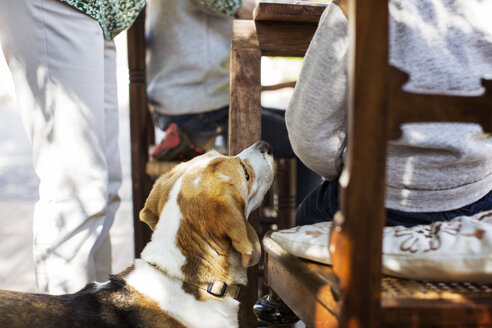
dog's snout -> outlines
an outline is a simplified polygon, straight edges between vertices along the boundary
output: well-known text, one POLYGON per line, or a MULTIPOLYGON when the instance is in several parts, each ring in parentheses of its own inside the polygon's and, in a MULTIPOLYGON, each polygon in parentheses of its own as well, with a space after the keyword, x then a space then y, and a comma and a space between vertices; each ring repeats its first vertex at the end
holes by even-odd
POLYGON ((260 141, 256 143, 256 148, 258 148, 261 153, 265 154, 265 153, 272 156, 273 150, 270 144, 264 141, 260 141))

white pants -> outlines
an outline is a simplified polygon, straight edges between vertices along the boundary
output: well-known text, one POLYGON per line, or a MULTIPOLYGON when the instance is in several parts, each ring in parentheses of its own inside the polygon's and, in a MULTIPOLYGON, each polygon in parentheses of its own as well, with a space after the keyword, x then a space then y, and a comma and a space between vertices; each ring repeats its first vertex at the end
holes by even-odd
POLYGON ((58 0, 0 0, 0 41, 13 78, 23 123, 32 144, 34 168, 40 180, 39 200, 36 204, 33 221, 34 241, 34 256, 37 284, 40 291, 57 294, 76 291, 88 282, 96 280, 106 280, 111 268, 111 250, 109 230, 120 201, 117 192, 121 183, 121 171, 118 144, 118 114, 116 80, 115 46, 113 42, 104 41, 102 31, 97 21, 58 0))

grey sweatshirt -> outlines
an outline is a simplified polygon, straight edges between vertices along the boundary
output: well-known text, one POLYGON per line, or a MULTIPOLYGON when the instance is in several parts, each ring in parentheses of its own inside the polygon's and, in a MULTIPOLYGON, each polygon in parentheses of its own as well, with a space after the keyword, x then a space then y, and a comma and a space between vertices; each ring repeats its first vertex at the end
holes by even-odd
MULTIPOLYGON (((390 63, 398 68, 411 74, 411 81, 403 87, 408 91, 431 93, 467 95, 478 95, 482 93, 481 78, 492 78, 492 1, 472 0, 392 0, 390 4, 390 63)), ((480 125, 459 123, 413 123, 402 125, 402 136, 399 140, 389 142, 386 178, 386 207, 411 212, 429 212, 456 209, 474 202, 492 190, 492 136, 484 134, 480 125)), ((286 122, 292 147, 301 160, 310 168, 328 180, 335 179, 341 172, 346 141, 347 99, 347 55, 348 49, 347 20, 339 8, 330 4, 323 15, 305 58, 302 71, 286 115, 286 122)))
POLYGON ((198 0, 153 0, 148 2, 147 17, 147 67, 147 92, 150 103, 158 113, 170 115, 180 115, 206 112, 223 107, 229 103, 230 43, 232 17, 220 14, 206 7, 198 0))

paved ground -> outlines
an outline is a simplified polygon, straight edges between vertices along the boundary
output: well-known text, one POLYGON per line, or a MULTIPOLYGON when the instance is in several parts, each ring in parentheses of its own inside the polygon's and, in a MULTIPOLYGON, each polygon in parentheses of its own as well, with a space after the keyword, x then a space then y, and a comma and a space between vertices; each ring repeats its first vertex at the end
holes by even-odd
MULTIPOLYGON (((27 291, 35 291, 34 268, 32 258, 32 216, 35 202, 38 198, 38 179, 32 167, 32 158, 29 143, 16 108, 10 76, 0 51, 0 206, 0 289, 9 289, 27 291)), ((133 250, 133 236, 130 167, 130 161, 127 78, 125 39, 122 35, 117 41, 118 53, 118 73, 120 112, 120 146, 122 154, 123 178, 123 184, 120 192, 122 203, 117 213, 111 233, 111 237, 113 245, 113 272, 118 272, 133 262, 134 257, 133 250)))

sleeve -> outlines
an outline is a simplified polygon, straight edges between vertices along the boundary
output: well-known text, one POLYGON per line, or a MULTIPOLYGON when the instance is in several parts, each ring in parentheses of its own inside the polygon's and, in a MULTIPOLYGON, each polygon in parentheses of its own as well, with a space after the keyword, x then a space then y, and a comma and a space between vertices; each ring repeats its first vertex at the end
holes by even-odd
POLYGON ((200 3, 204 6, 208 8, 217 13, 229 16, 234 17, 237 12, 242 4, 243 0, 199 0, 200 3))
POLYGON ((290 141, 294 151, 301 161, 308 167, 329 181, 337 178, 341 171, 343 164, 343 155, 346 143, 347 113, 347 60, 349 43, 347 32, 347 19, 337 5, 329 5, 322 16, 317 30, 312 40, 303 62, 303 66, 292 98, 286 112, 286 122, 290 141))

